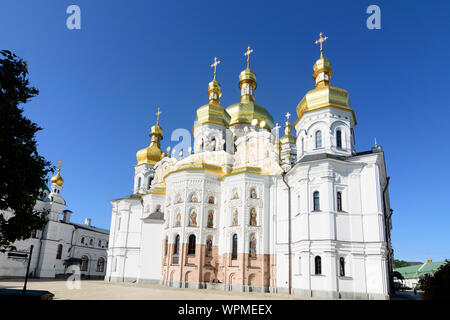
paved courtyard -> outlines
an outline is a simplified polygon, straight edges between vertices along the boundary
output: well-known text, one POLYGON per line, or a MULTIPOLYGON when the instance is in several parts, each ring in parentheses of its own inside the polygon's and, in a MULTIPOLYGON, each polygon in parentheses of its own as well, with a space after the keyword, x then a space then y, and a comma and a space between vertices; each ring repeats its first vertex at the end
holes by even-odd
MULTIPOLYGON (((27 288, 31 290, 47 290, 51 292, 55 295, 54 300, 132 300, 202 300, 215 300, 219 299, 228 300, 234 299, 239 300, 253 300, 287 299, 291 300, 300 298, 291 296, 284 294, 250 293, 232 292, 216 290, 171 288, 159 285, 147 285, 128 283, 108 283, 103 281, 87 280, 82 280, 80 289, 69 289, 65 280, 45 280, 31 279, 28 283, 27 288)), ((22 289, 23 285, 23 280, 0 280, 0 288, 22 289)))

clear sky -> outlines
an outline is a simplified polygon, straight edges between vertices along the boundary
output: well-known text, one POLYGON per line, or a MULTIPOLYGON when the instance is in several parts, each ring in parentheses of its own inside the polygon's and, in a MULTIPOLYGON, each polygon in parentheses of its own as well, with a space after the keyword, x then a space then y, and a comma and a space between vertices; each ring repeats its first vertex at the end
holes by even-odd
POLYGON ((109 229, 111 212, 109 200, 131 194, 136 151, 149 145, 149 129, 155 122, 156 106, 162 109, 161 122, 164 132, 163 148, 177 144, 170 141, 170 133, 177 128, 192 129, 196 109, 207 102, 207 84, 212 78, 211 64, 215 55, 222 61, 216 74, 224 92, 220 104, 227 106, 239 100, 238 73, 246 67, 244 53, 248 45, 252 46, 251 66, 257 75, 256 101, 266 107, 277 122, 283 123, 285 112, 295 113, 296 106, 307 91, 313 88, 312 67, 320 52, 314 43, 320 31, 330 38, 323 46, 335 72, 331 84, 349 91, 358 122, 355 128, 357 151, 365 151, 373 146, 374 136, 384 149, 390 181, 391 206, 394 210, 392 238, 396 258, 423 262, 429 257, 436 261, 450 258, 449 144, 450 91, 449 80, 450 60, 449 23, 450 1, 225 1, 136 1, 75 0, 35 1, 0 1, 0 48, 12 50, 29 63, 31 83, 40 90, 39 96, 25 106, 26 115, 44 129, 38 134, 39 152, 55 165, 62 158, 62 175, 65 181, 62 193, 73 213, 74 222, 83 222, 86 217, 92 218, 93 225, 109 229), (81 7, 81 30, 67 30, 66 25, 66 9, 71 3, 81 7), (366 8, 373 3, 381 7, 381 30, 368 30, 366 8))

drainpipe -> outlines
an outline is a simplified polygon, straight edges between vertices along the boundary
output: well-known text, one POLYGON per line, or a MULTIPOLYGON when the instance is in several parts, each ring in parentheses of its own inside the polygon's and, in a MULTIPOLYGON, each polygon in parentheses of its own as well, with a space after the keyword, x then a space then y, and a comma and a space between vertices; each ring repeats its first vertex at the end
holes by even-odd
POLYGON ((386 211, 386 202, 385 198, 390 179, 390 177, 386 177, 386 184, 384 188, 383 189, 383 209, 385 220, 385 240, 388 246, 388 253, 389 251, 388 260, 388 265, 389 287, 389 293, 392 293, 394 288, 393 284, 392 271, 392 261, 391 256, 392 252, 390 238, 390 232, 389 228, 391 216, 393 212, 392 208, 388 214, 386 211))
POLYGON ((282 175, 283 181, 287 187, 288 191, 288 262, 289 266, 288 271, 288 293, 291 294, 292 288, 292 266, 291 245, 291 187, 290 187, 285 179, 286 177, 286 172, 283 172, 282 175))

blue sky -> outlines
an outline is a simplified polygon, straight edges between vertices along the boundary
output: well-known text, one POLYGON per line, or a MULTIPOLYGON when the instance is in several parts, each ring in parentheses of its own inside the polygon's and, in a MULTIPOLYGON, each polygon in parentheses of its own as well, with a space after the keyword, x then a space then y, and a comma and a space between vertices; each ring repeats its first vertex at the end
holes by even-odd
POLYGON ((29 63, 31 83, 40 90, 39 96, 25 106, 26 115, 44 129, 37 135, 40 153, 55 164, 62 158, 63 194, 76 222, 83 222, 85 217, 91 217, 94 225, 109 229, 111 212, 109 200, 127 195, 132 189, 136 151, 149 144, 148 130, 154 124, 156 107, 162 108, 161 122, 164 132, 163 148, 177 144, 170 141, 170 134, 176 127, 191 130, 197 108, 207 102, 206 88, 213 75, 210 66, 216 55, 222 62, 218 68, 217 77, 222 86, 222 106, 239 101, 238 74, 245 66, 244 52, 249 44, 254 50, 250 63, 257 76, 256 101, 266 107, 277 122, 283 122, 285 112, 295 113, 295 108, 305 93, 313 87, 312 67, 320 52, 314 42, 322 31, 329 37, 323 48, 334 69, 333 85, 348 90, 359 123, 355 128, 357 151, 369 150, 375 138, 385 151, 390 185, 391 206, 394 210, 392 238, 396 258, 423 262, 429 257, 436 261, 450 258, 450 208, 448 183, 450 179, 448 138, 450 45, 448 15, 450 3, 443 1, 238 1, 124 1, 84 0, 32 1, 0 1, 0 48, 10 49, 29 63), (81 7, 81 30, 67 30, 66 25, 66 9, 71 3, 81 7), (381 7, 381 30, 366 29, 366 7, 375 3, 381 7))

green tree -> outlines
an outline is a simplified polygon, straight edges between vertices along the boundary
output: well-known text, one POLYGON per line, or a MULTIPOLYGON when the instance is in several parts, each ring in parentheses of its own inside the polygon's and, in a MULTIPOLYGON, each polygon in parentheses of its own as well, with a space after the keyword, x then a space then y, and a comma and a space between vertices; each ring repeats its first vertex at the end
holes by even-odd
POLYGON ((393 261, 393 267, 395 268, 397 268, 409 266, 411 265, 407 262, 403 260, 399 260, 395 259, 393 261))
POLYGON ((0 50, 0 210, 12 209, 14 213, 8 220, 0 213, 0 250, 11 248, 14 241, 30 238, 32 231, 44 228, 47 222, 46 212, 38 212, 34 210, 35 203, 39 195, 40 189, 47 182, 46 178, 49 173, 54 171, 49 162, 37 153, 37 145, 34 134, 42 128, 23 116, 23 110, 19 105, 24 104, 40 92, 29 84, 27 63, 8 50, 0 50))
POLYGON ((419 286, 423 291, 423 296, 425 300, 450 300, 450 261, 446 259, 446 263, 440 266, 436 272, 432 275, 427 274, 423 276, 419 279, 419 286))

